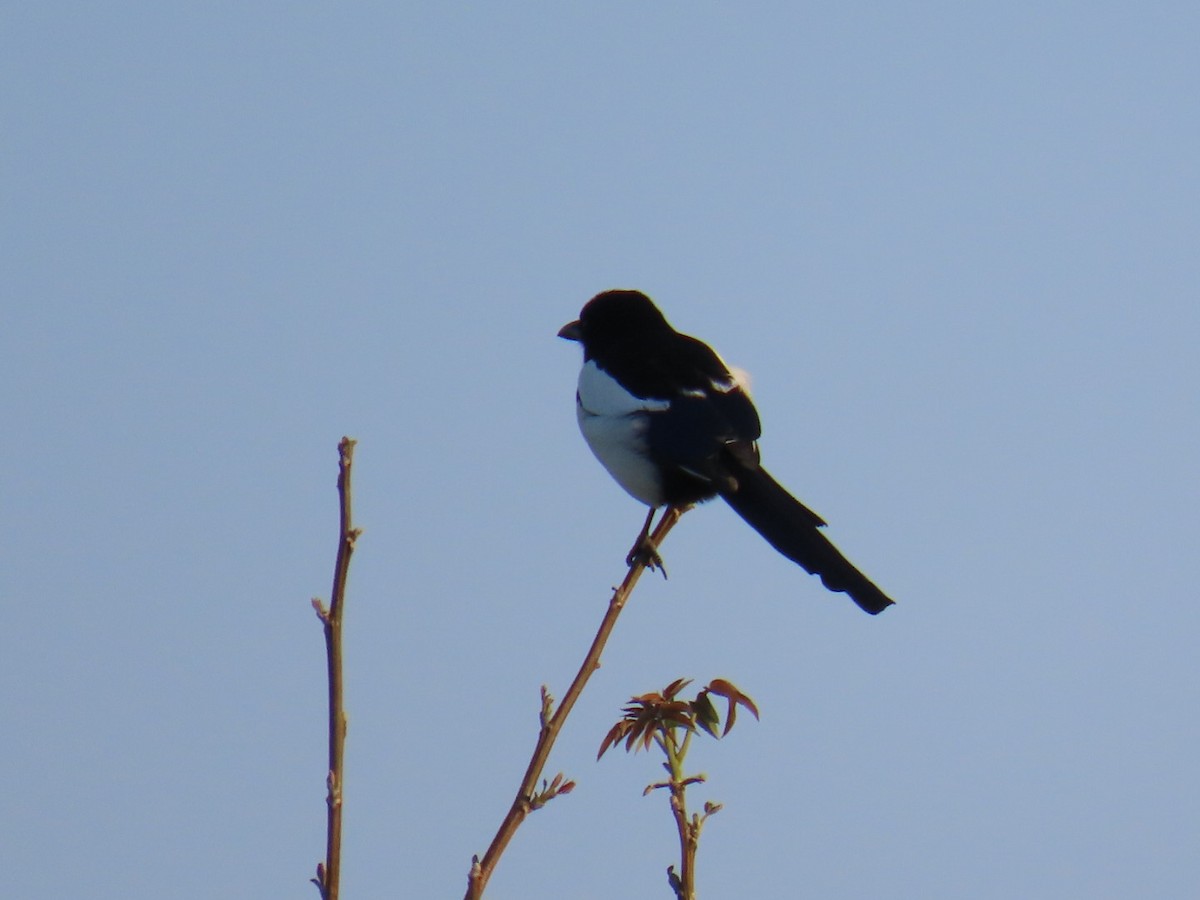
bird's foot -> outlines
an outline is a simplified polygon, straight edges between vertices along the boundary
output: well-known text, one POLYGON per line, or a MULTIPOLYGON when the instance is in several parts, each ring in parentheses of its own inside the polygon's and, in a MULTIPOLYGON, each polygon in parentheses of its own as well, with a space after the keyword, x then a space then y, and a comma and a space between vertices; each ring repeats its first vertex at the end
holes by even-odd
POLYGON ((626 558, 627 565, 631 567, 638 563, 642 563, 647 569, 660 571, 665 579, 667 579, 667 572, 661 556, 658 551, 657 547, 648 535, 642 535, 629 552, 626 558))

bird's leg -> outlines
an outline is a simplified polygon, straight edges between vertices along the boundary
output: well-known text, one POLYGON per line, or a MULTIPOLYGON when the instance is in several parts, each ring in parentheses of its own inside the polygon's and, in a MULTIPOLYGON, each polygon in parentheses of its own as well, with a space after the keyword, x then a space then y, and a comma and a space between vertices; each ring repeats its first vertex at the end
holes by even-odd
MULTIPOLYGON (((650 529, 656 509, 651 506, 638 536, 626 557, 627 565, 632 566, 639 557, 651 553, 656 554, 656 549, 649 539, 650 529)), ((647 560, 647 564, 651 564, 651 560, 647 560)))
POLYGON ((661 557, 658 552, 657 547, 650 536, 651 525, 656 509, 651 506, 643 526, 626 559, 627 565, 631 566, 641 560, 646 567, 652 570, 657 569, 662 572, 664 579, 668 578, 667 573, 661 557))

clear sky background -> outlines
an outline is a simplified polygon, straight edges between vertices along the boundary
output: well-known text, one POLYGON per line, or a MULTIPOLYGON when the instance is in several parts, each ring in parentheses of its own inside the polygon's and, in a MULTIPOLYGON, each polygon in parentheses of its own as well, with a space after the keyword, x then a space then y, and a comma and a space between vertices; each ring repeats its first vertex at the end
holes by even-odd
POLYGON ((831 523, 830 536, 900 603, 874 620, 781 558, 720 503, 689 514, 665 544, 671 580, 644 579, 550 762, 580 785, 526 822, 490 884, 492 900, 664 898, 676 844, 664 797, 640 792, 662 774, 655 757, 593 756, 625 699, 683 676, 731 678, 759 702, 763 719, 696 747, 692 763, 710 779, 692 795, 726 804, 704 831, 699 858, 701 897, 1194 897, 1200 894, 1198 603, 1200 10, 1194 3, 596 4, 10 3, 3 12, 3 242, 0 706, 0 864, 6 897, 310 898, 324 833, 324 643, 308 599, 328 595, 336 540, 336 441, 355 436, 358 543, 346 616, 349 729, 343 897, 461 897, 471 855, 484 850, 514 793, 534 742, 539 684, 561 697, 599 621, 643 512, 591 459, 573 420, 578 348, 554 336, 594 292, 615 286, 646 289, 674 322, 752 373, 768 468, 831 523))

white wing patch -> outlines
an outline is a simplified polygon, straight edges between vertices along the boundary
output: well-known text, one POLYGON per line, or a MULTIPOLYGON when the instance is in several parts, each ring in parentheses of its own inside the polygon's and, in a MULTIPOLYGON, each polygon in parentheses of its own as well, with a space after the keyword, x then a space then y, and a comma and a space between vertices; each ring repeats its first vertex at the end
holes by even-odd
MULTIPOLYGON (((722 359, 722 363, 729 372, 728 378, 715 378, 709 379, 709 386, 719 394, 727 394, 739 390, 749 395, 750 378, 748 373, 742 369, 726 365, 722 359)), ((680 391, 681 395, 687 397, 704 398, 710 395, 706 388, 688 388, 680 391)))
POLYGON ((721 381, 713 380, 713 386, 722 393, 728 393, 740 388, 745 394, 750 395, 751 379, 749 373, 742 368, 725 365, 730 374, 729 379, 721 381))
POLYGON ((603 416, 622 416, 640 412, 650 412, 667 410, 671 403, 667 400, 656 400, 637 397, 628 391, 606 372, 597 366, 594 360, 588 360, 581 370, 578 381, 578 394, 580 405, 587 414, 603 416))

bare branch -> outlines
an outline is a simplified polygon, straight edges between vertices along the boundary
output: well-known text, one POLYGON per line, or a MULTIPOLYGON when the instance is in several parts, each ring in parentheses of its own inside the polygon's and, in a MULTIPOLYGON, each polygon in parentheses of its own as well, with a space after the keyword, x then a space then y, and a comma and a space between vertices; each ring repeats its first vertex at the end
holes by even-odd
MULTIPOLYGON (((630 567, 620 586, 615 589, 604 617, 580 668, 558 707, 550 714, 551 700, 543 687, 542 724, 532 756, 514 800, 483 858, 473 860, 465 900, 479 900, 496 865, 518 828, 535 806, 537 785, 552 749, 565 721, 594 671, 599 668, 601 654, 627 600, 650 560, 661 566, 655 555, 647 553, 631 554, 630 567)), ((668 506, 649 540, 656 549, 682 515, 683 510, 668 506)))
POLYGON ((339 894, 343 793, 344 751, 346 732, 346 715, 344 709, 342 664, 342 617, 350 559, 362 530, 353 527, 351 509, 351 470, 355 441, 344 436, 339 443, 339 476, 337 481, 340 508, 339 537, 330 605, 327 609, 317 598, 312 601, 314 609, 323 624, 327 652, 328 686, 329 738, 327 783, 327 842, 325 860, 317 865, 317 877, 312 880, 317 886, 323 900, 337 900, 339 894))

